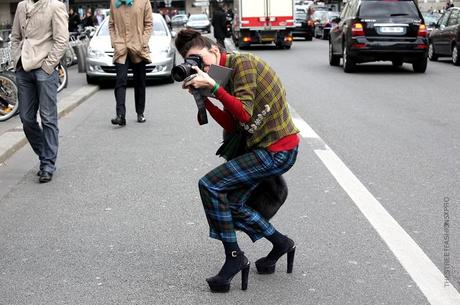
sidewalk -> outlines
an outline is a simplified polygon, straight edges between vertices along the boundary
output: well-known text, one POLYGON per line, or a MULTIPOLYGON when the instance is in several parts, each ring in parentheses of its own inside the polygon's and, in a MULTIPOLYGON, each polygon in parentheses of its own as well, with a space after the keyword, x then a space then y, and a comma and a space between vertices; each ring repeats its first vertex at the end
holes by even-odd
MULTIPOLYGON (((66 88, 58 94, 58 114, 59 118, 63 117, 97 91, 100 87, 92 85, 86 85, 85 73, 78 73, 76 65, 68 68, 69 76, 69 82, 67 88, 66 88)), ((0 134, 1 138, 0 145, 0 166, 13 154, 28 142, 23 132, 21 123, 18 116, 15 116, 8 121, 0 123, 0 134)))

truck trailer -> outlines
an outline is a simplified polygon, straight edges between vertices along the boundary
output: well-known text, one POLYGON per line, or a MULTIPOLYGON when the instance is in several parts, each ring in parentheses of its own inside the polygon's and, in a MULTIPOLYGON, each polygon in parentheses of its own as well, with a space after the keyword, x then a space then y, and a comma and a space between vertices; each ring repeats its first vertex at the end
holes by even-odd
POLYGON ((294 0, 234 0, 234 15, 233 25, 232 38, 236 46, 241 48, 256 44, 274 44, 279 48, 290 49, 293 40, 291 32, 294 27, 294 0))

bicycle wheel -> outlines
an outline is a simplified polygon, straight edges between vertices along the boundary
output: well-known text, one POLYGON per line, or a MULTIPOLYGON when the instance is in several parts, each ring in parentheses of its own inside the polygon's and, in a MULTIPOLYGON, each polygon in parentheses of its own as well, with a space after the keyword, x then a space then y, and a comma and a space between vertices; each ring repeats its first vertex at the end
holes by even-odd
POLYGON ((17 113, 19 104, 18 99, 18 89, 16 84, 14 75, 9 73, 0 73, 0 121, 6 121, 17 113))
POLYGON ((59 64, 57 70, 58 68, 59 83, 58 87, 57 92, 59 92, 67 86, 68 78, 68 73, 67 69, 64 64, 59 64))

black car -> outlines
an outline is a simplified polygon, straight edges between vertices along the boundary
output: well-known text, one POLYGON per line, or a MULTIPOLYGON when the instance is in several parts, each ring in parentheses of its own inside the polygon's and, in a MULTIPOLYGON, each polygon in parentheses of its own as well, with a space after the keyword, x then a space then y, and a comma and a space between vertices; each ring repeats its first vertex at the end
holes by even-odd
POLYGON ((313 21, 310 16, 306 13, 302 11, 296 11, 295 14, 295 28, 293 28, 292 32, 292 36, 295 37, 301 37, 306 39, 304 40, 312 40, 312 39, 314 32, 314 25, 313 21))
POLYGON ((428 55, 430 60, 435 61, 440 56, 452 56, 452 61, 456 66, 460 65, 459 48, 458 44, 460 43, 460 8, 456 7, 452 7, 445 12, 439 20, 429 37, 429 48, 428 55))
POLYGON ((349 0, 343 10, 340 17, 334 20, 337 24, 330 32, 329 45, 329 61, 331 66, 338 66, 342 57, 344 72, 352 72, 357 63, 377 61, 391 61, 395 67, 399 67, 405 62, 412 63, 415 72, 422 73, 426 72, 428 47, 427 30, 423 18, 414 0, 349 0))

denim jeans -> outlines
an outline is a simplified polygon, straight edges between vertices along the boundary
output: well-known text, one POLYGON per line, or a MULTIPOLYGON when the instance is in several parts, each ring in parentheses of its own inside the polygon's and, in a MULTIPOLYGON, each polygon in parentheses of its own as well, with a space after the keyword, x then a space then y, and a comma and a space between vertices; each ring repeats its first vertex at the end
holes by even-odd
POLYGON ((16 79, 18 87, 18 93, 20 117, 23 124, 24 132, 32 148, 39 158, 40 162, 40 169, 52 173, 55 171, 55 165, 58 149, 58 131, 57 99, 58 77, 58 72, 54 71, 50 76, 41 68, 26 72, 19 66, 16 71, 16 79), (41 119, 41 127, 37 121, 37 112, 39 111, 41 119))

